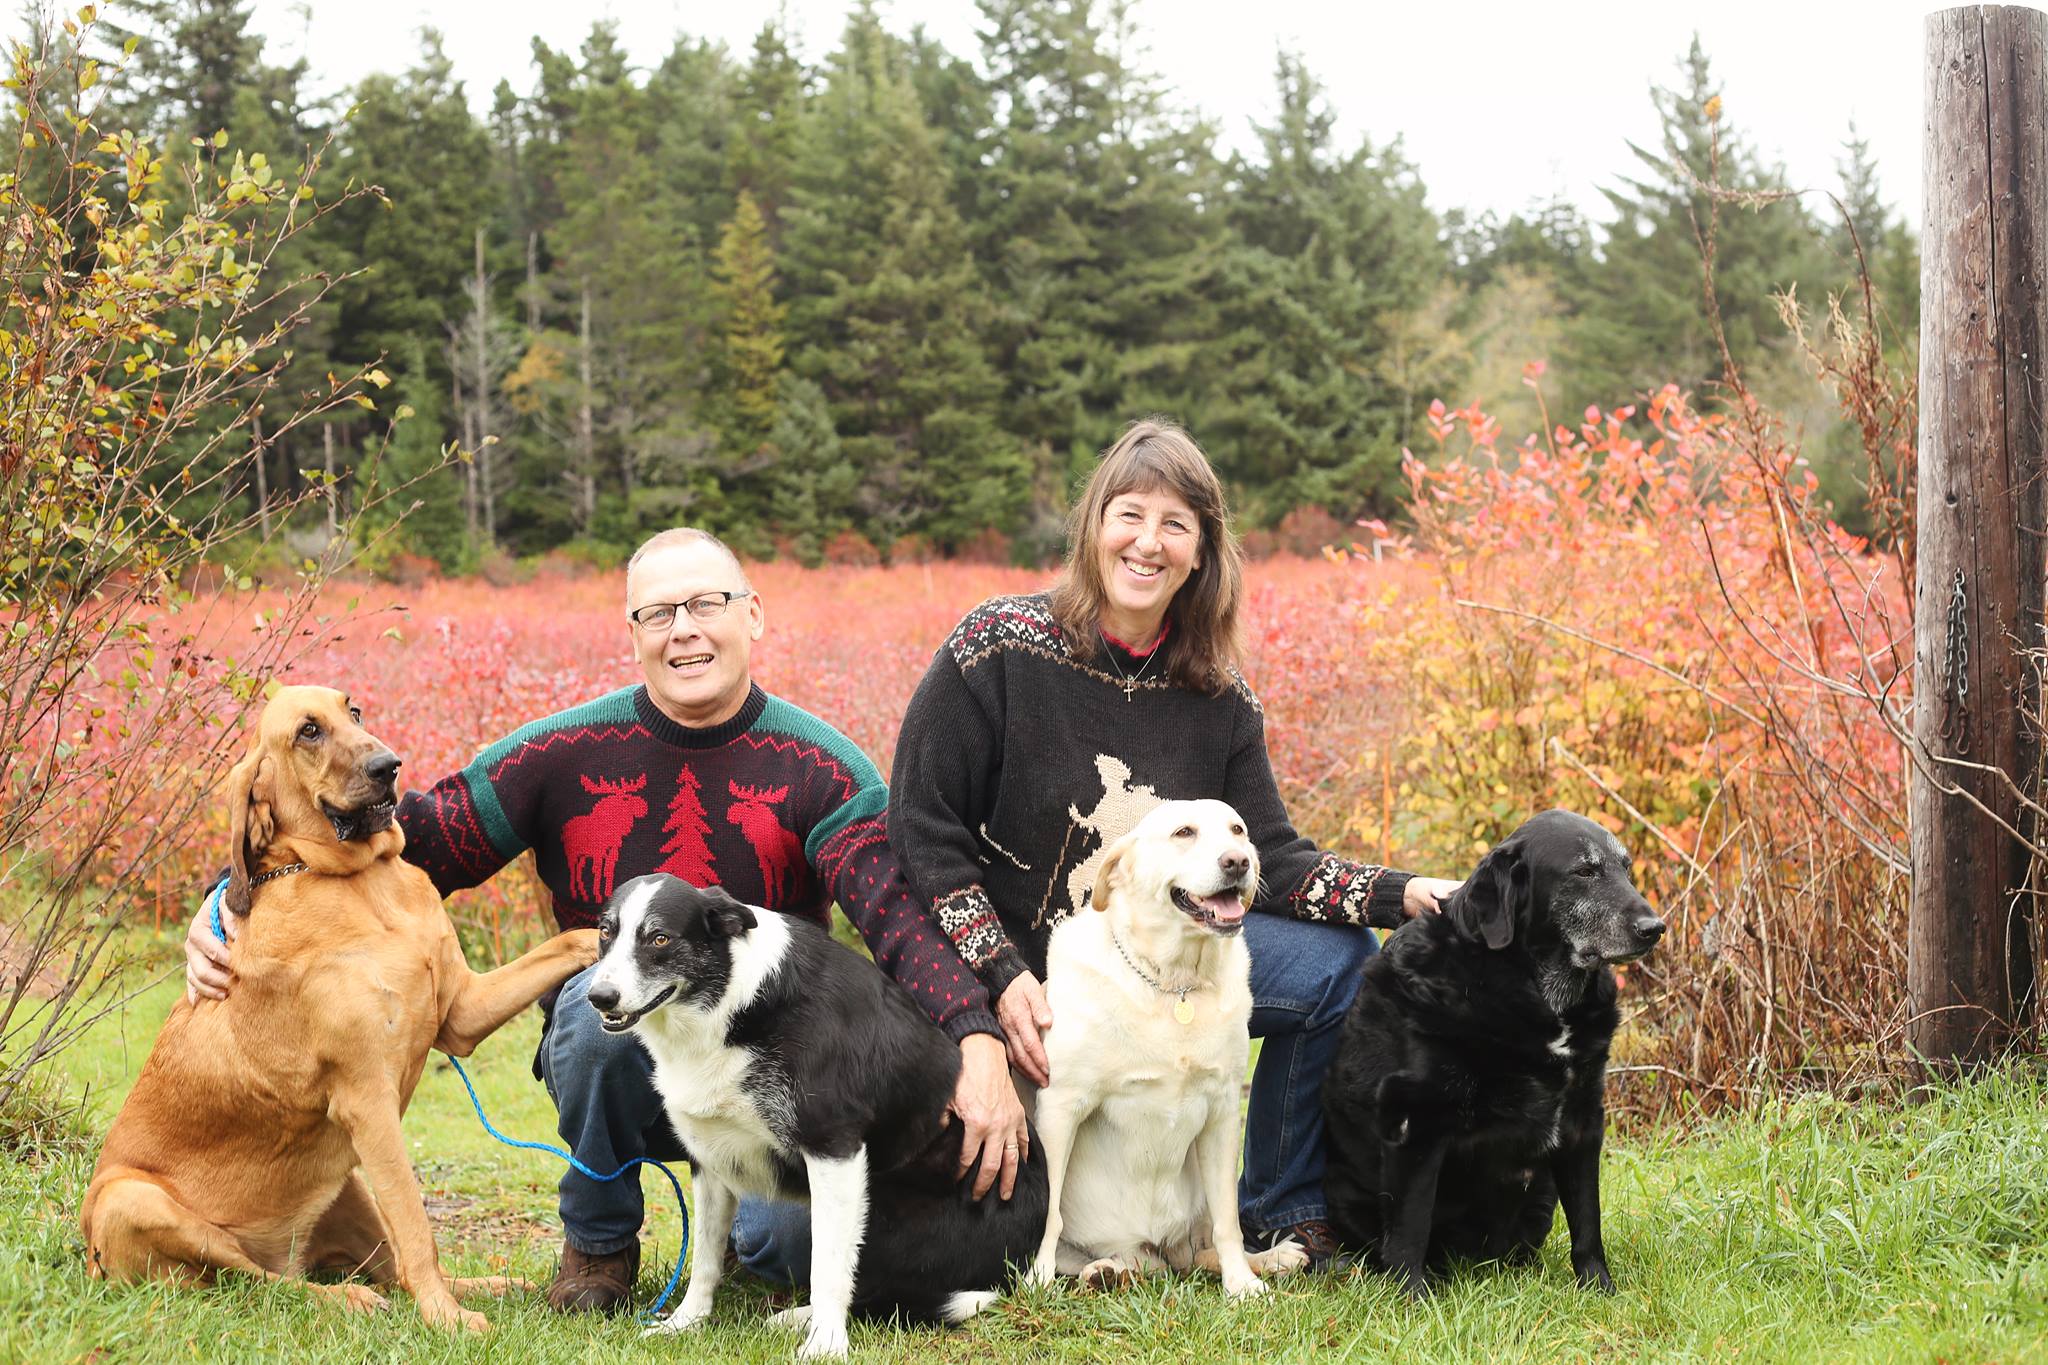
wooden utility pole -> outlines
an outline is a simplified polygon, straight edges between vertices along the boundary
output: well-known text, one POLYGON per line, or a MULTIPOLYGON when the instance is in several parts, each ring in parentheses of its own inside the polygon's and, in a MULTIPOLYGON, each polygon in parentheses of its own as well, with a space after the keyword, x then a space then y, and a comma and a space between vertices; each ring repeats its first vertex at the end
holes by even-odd
POLYGON ((1915 701, 1916 764, 1909 791, 1913 882, 1908 944, 1909 1038, 1929 1063, 1945 1067, 1989 1060, 2024 1026, 2033 995, 2032 895, 2040 881, 2018 832, 2038 842, 2043 833, 2011 786, 2038 800, 2042 738, 2035 728, 2044 601, 2044 348, 2048 348, 2043 292, 2048 251, 2048 14, 2012 5, 1947 9, 1926 17, 1915 701))

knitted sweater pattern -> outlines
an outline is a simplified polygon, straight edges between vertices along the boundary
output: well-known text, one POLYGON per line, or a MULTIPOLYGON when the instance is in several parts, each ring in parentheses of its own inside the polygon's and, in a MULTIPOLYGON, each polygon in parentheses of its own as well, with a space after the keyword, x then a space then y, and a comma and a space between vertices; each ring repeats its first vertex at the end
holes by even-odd
POLYGON ((976 1031, 998 1033, 984 988, 930 921, 901 874, 886 834, 887 789, 874 765, 851 741, 807 712, 754 686, 738 714, 723 725, 693 730, 666 717, 639 684, 529 724, 480 752, 470 764, 424 791, 408 792, 398 807, 408 860, 426 871, 441 894, 480 884, 529 849, 563 929, 594 926, 615 887, 638 876, 664 871, 699 886, 720 885, 741 901, 827 925, 835 900, 862 933, 877 960, 954 1039, 976 1031))
POLYGON ((1157 805, 1171 799, 1219 798, 1237 808, 1260 855, 1263 890, 1253 910, 1319 921, 1390 927, 1398 923, 1406 874, 1321 851, 1293 829, 1279 796, 1265 746, 1263 709, 1240 674, 1219 696, 1196 693, 1166 680, 1151 658, 1107 641, 1092 661, 1070 650, 1044 594, 991 599, 965 617, 935 656, 907 711, 892 773, 889 834, 916 892, 932 906, 934 919, 994 994, 1027 968, 1043 976, 1046 939, 1055 923, 1087 904, 1106 848, 1157 805))

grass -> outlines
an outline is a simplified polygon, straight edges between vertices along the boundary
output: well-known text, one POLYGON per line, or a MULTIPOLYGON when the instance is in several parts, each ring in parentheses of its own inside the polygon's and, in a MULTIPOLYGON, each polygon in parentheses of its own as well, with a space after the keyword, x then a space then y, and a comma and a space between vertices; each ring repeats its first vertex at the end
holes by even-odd
MULTIPOLYGON (((1023 1290, 963 1330, 944 1334, 855 1327, 856 1358, 931 1362, 1032 1360, 1413 1359, 1436 1361, 1721 1360, 2048 1361, 2048 1075, 2028 1064, 1932 1093, 1911 1108, 1864 1107, 1807 1096, 1744 1116, 1610 1143, 1604 1166, 1607 1246, 1619 1292, 1607 1299, 1573 1287, 1561 1223, 1538 1271, 1462 1273, 1425 1304, 1411 1306, 1378 1276, 1295 1278, 1258 1302, 1232 1308, 1212 1282, 1156 1282, 1115 1295, 1023 1290)), ((450 1337, 423 1327, 401 1294, 384 1314, 349 1315, 288 1288, 233 1281, 206 1291, 104 1285, 85 1276, 75 1213, 102 1133, 178 988, 166 979, 59 1059, 76 1115, 0 1161, 0 1360, 67 1361, 272 1359, 609 1361, 639 1357, 787 1361, 793 1341, 758 1325, 769 1304, 743 1274, 729 1280, 713 1324, 695 1340, 642 1343, 632 1323, 555 1317, 534 1294, 481 1305, 496 1327, 490 1337, 450 1337)), ((454 1071, 438 1063, 425 1075, 405 1123, 449 1271, 549 1277, 557 1244, 554 1157, 498 1147, 477 1123, 454 1071)), ((470 1069, 496 1124, 513 1137, 553 1139, 552 1107, 527 1068, 539 1021, 529 1013, 483 1046, 470 1069)), ((650 1172, 643 1298, 652 1299, 672 1265, 678 1221, 665 1181, 650 1172)))

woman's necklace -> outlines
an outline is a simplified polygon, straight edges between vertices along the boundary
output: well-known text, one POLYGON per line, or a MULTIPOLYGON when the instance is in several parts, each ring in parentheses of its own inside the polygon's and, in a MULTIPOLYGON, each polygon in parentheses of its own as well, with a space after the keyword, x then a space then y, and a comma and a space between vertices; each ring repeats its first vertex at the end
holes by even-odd
POLYGON ((1098 629, 1098 635, 1102 640, 1106 654, 1121 682, 1127 702, 1133 699, 1134 693, 1153 663, 1162 651, 1161 642, 1156 637, 1152 651, 1146 655, 1144 663, 1135 675, 1127 674, 1115 657, 1115 648, 1105 633, 1098 629))

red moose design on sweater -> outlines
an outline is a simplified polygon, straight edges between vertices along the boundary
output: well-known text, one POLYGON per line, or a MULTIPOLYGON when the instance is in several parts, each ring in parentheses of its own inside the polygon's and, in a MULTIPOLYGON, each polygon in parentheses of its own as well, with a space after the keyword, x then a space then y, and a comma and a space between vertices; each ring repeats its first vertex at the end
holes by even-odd
POLYGON ((644 774, 632 780, 593 779, 580 775, 584 789, 600 798, 591 810, 564 823, 562 841, 570 863, 569 895, 592 901, 606 900, 612 891, 620 848, 637 820, 648 813, 647 801, 635 794, 644 788, 648 779, 644 774))
POLYGON ((729 780, 728 787, 737 802, 727 810, 727 819, 739 828, 754 849, 761 873, 765 902, 771 906, 781 904, 785 881, 791 868, 803 862, 803 842, 780 823, 772 809, 788 796, 788 785, 771 789, 742 786, 729 780))

